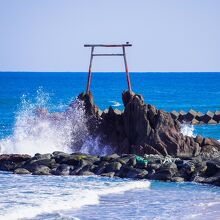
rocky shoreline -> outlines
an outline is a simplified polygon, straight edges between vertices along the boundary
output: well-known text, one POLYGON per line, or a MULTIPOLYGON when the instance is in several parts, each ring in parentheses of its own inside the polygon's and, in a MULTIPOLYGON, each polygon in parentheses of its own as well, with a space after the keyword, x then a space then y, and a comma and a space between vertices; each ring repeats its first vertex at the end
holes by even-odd
POLYGON ((32 157, 28 155, 10 154, 6 154, 0 155, 0 170, 12 172, 15 174, 49 175, 59 175, 63 176, 72 175, 80 175, 87 176, 98 175, 111 178, 116 177, 122 178, 143 179, 157 180, 173 182, 177 182, 190 181, 200 183, 212 184, 220 187, 220 157, 210 160, 204 161, 199 157, 188 160, 159 155, 145 155, 142 157, 132 154, 126 154, 122 155, 114 154, 106 156, 94 156, 85 154, 77 153, 68 154, 63 152, 54 152, 51 154, 36 154, 32 157))
MULTIPOLYGON (((44 118, 49 118, 56 121, 65 118, 72 120, 74 111, 80 102, 80 106, 83 106, 84 115, 87 132, 82 138, 73 141, 72 146, 73 152, 79 152, 88 137, 93 138, 99 137, 99 151, 106 146, 109 146, 114 154, 107 156, 97 156, 84 154, 78 153, 69 154, 62 152, 56 152, 49 154, 37 154, 32 157, 28 155, 8 154, 0 155, 0 170, 5 171, 9 171, 18 174, 49 175, 99 175, 109 177, 116 177, 142 179, 142 178, 176 182, 191 181, 202 183, 212 184, 220 186, 220 144, 217 140, 200 136, 193 137, 185 136, 181 133, 181 123, 171 113, 159 110, 154 106, 149 104, 145 104, 142 95, 127 91, 122 92, 122 98, 124 105, 124 110, 120 111, 111 107, 103 112, 95 105, 92 94, 81 93, 76 100, 72 102, 66 111, 61 113, 51 114, 43 110, 38 111, 37 117, 44 118)), ((76 122, 71 121, 73 127, 76 122)))

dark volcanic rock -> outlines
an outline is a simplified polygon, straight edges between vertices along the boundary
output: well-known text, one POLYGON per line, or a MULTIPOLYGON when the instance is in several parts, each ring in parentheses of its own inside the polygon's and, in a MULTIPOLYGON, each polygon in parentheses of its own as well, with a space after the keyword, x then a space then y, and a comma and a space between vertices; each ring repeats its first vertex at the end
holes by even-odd
POLYGON ((70 172, 75 168, 72 166, 70 166, 66 164, 62 164, 60 165, 55 169, 50 172, 54 175, 60 175, 65 176, 70 174, 70 172))
POLYGON ((220 157, 213 159, 208 161, 207 164, 206 176, 210 177, 211 176, 216 175, 214 174, 220 173, 220 157))
POLYGON ((122 166, 123 165, 119 162, 113 162, 109 164, 108 164, 105 169, 106 172, 115 172, 120 170, 122 166))
POLYGON ((150 175, 149 174, 149 178, 159 180, 171 180, 173 176, 177 173, 177 167, 175 163, 169 162, 167 162, 163 164, 159 167, 160 168, 156 170, 156 172, 150 175))
MULTIPOLYGON (((124 105, 124 111, 120 112, 115 110, 111 107, 100 116, 98 107, 95 104, 91 93, 87 94, 82 94, 78 97, 83 101, 88 119, 88 125, 91 135, 100 137, 100 145, 106 146, 104 145, 112 146, 113 151, 119 154, 135 154, 139 155, 150 154, 156 154, 165 156, 170 155, 174 157, 187 158, 195 157, 199 155, 202 150, 204 155, 205 155, 206 150, 201 148, 206 145, 196 138, 184 136, 180 130, 180 124, 173 115, 162 110, 158 110, 153 106, 148 104, 144 104, 144 100, 142 96, 128 91, 122 93, 122 98, 124 105)), ((184 116, 188 120, 195 120, 198 124, 198 114, 192 110, 187 114, 182 111, 179 112, 179 117, 184 116)), ((220 150, 219 143, 216 142, 213 148, 218 154, 220 150)), ((204 117, 210 119, 212 113, 208 111, 204 117)))
MULTIPOLYGON (((210 158, 208 160, 201 155, 188 159, 175 158, 168 156, 165 157, 161 155, 145 155, 141 157, 134 154, 124 154, 120 156, 116 154, 99 158, 99 157, 83 154, 65 154, 60 152, 52 154, 52 156, 39 156, 38 154, 31 158, 26 156, 24 162, 23 159, 14 159, 14 155, 0 156, 5 165, 8 164, 7 171, 11 171, 15 174, 23 174, 44 175, 60 175, 64 176, 69 175, 82 175, 87 176, 96 175, 100 175, 104 177, 115 177, 141 179, 151 179, 176 182, 189 181, 193 181, 201 183, 213 184, 219 186, 220 186, 220 157, 210 158), (57 163, 56 162, 55 158, 58 154, 64 157, 60 160, 61 164, 57 163), (76 165, 69 165, 70 161, 76 165), (12 164, 10 163, 14 160, 12 164)), ((201 140, 205 144, 209 144, 203 147, 210 146, 212 147, 216 144, 210 139, 201 140)), ((2 170, 6 170, 3 165, 2 170)), ((17 154, 16 158, 20 158, 17 154)))
POLYGON ((8 154, 3 154, 1 155, 0 156, 0 170, 7 171, 13 171, 18 165, 18 164, 26 161, 30 159, 32 157, 28 155, 11 154, 10 155, 8 154))
POLYGON ((43 165, 39 165, 38 167, 37 165, 32 173, 34 175, 50 175, 50 171, 51 171, 49 167, 43 165))
POLYGON ((148 173, 146 170, 144 170, 136 168, 130 168, 126 176, 128 178, 136 178, 141 179, 146 178, 146 177, 148 173))

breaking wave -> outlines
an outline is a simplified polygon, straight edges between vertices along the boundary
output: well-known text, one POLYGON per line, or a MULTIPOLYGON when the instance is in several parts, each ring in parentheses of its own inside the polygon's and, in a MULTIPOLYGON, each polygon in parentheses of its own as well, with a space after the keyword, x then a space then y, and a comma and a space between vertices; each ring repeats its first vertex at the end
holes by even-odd
POLYGON ((196 136, 194 132, 195 132, 195 129, 193 125, 183 124, 181 126, 181 133, 185 136, 195 137, 196 136))
MULTIPOLYGON (((109 153, 111 148, 107 146, 101 148, 100 146, 99 137, 92 138, 89 134, 86 124, 87 121, 83 104, 81 101, 76 99, 64 112, 60 112, 48 113, 47 109, 51 107, 49 102, 50 96, 41 89, 40 88, 37 92, 36 98, 32 101, 25 95, 22 96, 21 101, 21 106, 16 115, 15 122, 12 135, 1 140, 0 141, 0 153, 24 153, 32 155, 36 153, 50 153, 54 151, 62 151, 70 153, 73 152, 80 152, 94 154, 99 154, 103 155, 109 153)), ((60 109, 60 106, 56 106, 56 109, 60 109)))
POLYGON ((3 204, 0 211, 0 219, 9 219, 11 220, 31 218, 42 219, 48 219, 48 215, 50 212, 54 219, 76 219, 73 214, 67 217, 65 215, 65 211, 71 211, 73 212, 87 205, 99 205, 101 196, 124 193, 124 192, 137 189, 148 189, 150 186, 150 182, 145 180, 139 181, 124 180, 122 181, 112 180, 108 178, 84 177, 63 178, 57 177, 46 178, 42 177, 26 176, 18 176, 14 175, 9 178, 14 180, 8 182, 7 177, 3 176, 4 182, 4 188, 0 189, 1 195, 0 202, 3 204), (9 195, 15 202, 13 202, 10 207, 7 203, 9 195), (63 218, 60 216, 60 212, 64 214, 63 218))
POLYGON ((111 105, 114 107, 116 107, 123 105, 122 104, 116 101, 108 101, 113 104, 111 105))

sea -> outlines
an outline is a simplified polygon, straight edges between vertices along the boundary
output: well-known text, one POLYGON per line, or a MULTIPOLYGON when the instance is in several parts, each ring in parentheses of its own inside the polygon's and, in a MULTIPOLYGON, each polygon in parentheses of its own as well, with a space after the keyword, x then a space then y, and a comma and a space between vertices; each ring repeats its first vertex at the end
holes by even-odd
MULTIPOLYGON (((170 219, 220 219, 220 188, 215 186, 192 183, 168 183, 157 181, 120 179, 116 178, 107 178, 92 176, 85 177, 75 176, 46 176, 16 175, 5 172, 0 172, 0 219, 111 219, 153 219, 157 220, 170 219)), ((0 72, 0 154, 7 153, 26 153, 32 155, 38 152, 43 153, 49 153, 56 151, 74 152, 74 148, 70 148, 70 142, 83 137, 87 140, 80 150, 82 152, 103 155, 112 153, 107 145, 105 149, 99 147, 99 138, 91 138, 86 127, 83 107, 78 102, 73 113, 75 122, 74 126, 66 119, 59 122, 43 119, 35 118, 36 109, 43 108, 54 114, 65 111, 69 105, 80 93, 85 91, 87 79, 87 72, 0 72)), ((158 108, 166 111, 179 110, 188 111, 192 109, 203 112, 220 110, 220 73, 209 72, 147 73, 130 73, 132 90, 136 93, 142 94, 146 103, 154 105, 158 108)), ((102 111, 111 107, 123 110, 123 105, 121 95, 123 90, 127 89, 125 73, 98 72, 92 73, 91 84, 91 91, 94 97, 94 101, 102 111)), ((220 141, 220 124, 218 125, 199 125, 195 126, 183 125, 181 129, 183 134, 191 136, 199 135, 214 138, 220 141)))

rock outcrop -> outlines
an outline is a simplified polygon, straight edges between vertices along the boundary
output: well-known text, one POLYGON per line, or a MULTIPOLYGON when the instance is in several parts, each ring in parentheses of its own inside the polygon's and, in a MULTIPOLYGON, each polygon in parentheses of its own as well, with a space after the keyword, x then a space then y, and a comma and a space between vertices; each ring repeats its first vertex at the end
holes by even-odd
MULTIPOLYGON (((197 136, 196 138, 185 136, 180 132, 180 124, 177 119, 173 118, 170 113, 160 110, 149 104, 145 104, 142 96, 131 92, 126 91, 122 93, 122 98, 124 105, 124 111, 115 110, 110 106, 108 110, 101 113, 101 111, 94 103, 92 94, 80 94, 79 97, 84 103, 86 113, 89 119, 88 122, 88 126, 92 135, 100 136, 102 141, 103 145, 107 144, 113 147, 115 152, 119 154, 127 153, 128 154, 133 153, 138 155, 151 154, 156 154, 165 156, 169 155, 173 157, 188 158, 200 156, 206 158, 210 158, 218 156, 220 151, 220 143, 214 139, 202 138, 201 136, 197 136)), ((190 114, 194 114, 192 111, 190 114)))

